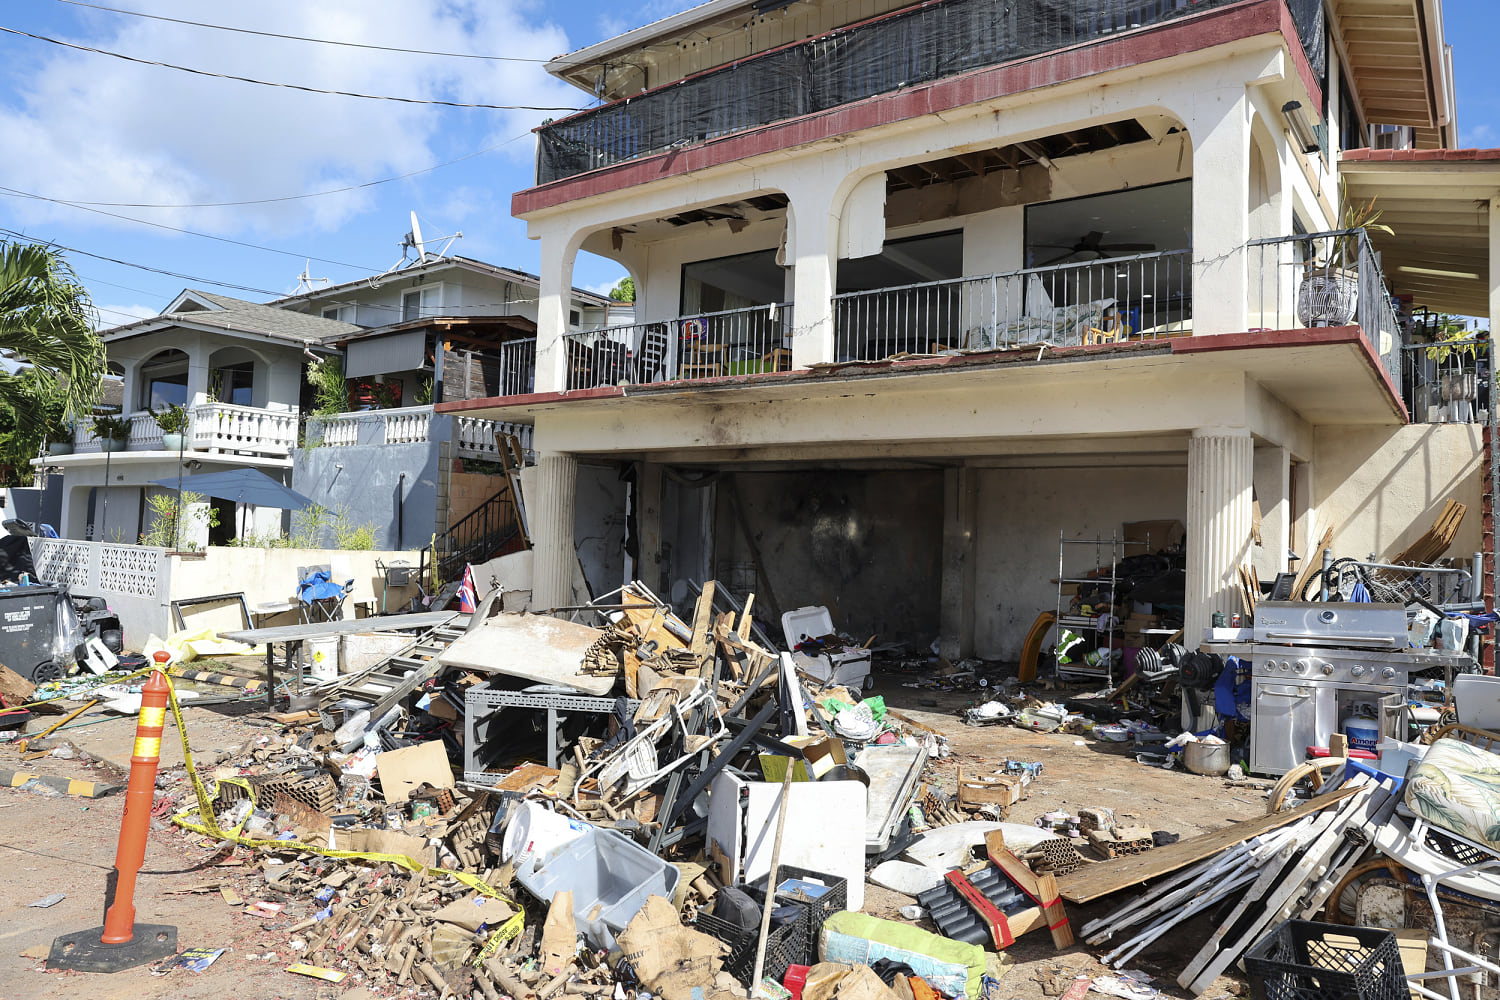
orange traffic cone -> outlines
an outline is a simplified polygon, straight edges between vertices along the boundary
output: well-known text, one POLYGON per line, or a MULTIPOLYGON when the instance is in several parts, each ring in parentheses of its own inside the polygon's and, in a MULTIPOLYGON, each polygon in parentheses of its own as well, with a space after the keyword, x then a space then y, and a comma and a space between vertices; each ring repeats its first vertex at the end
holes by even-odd
POLYGON ((136 923, 133 899, 137 875, 144 860, 169 689, 163 673, 153 670, 142 690, 142 701, 115 864, 106 881, 105 925, 55 938, 48 959, 48 968, 96 972, 112 972, 145 964, 177 953, 177 929, 173 926, 136 923))

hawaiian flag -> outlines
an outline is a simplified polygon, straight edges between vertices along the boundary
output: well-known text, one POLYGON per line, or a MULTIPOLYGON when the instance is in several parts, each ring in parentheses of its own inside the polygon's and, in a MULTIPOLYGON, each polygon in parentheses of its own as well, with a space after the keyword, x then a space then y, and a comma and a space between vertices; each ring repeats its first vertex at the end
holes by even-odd
POLYGON ((477 597, 473 573, 471 564, 466 566, 461 585, 458 591, 459 607, 461 613, 472 614, 477 611, 477 597))

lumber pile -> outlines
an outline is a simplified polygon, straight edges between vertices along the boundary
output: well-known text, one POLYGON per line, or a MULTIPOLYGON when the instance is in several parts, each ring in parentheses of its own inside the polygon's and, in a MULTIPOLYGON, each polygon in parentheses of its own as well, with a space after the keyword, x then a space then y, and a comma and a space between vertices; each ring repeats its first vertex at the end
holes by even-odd
POLYGON ((1443 556, 1453 543, 1466 513, 1466 505, 1449 498, 1434 524, 1415 541, 1392 559, 1393 564, 1410 565, 1430 565, 1443 556))
POLYGON ((1138 898, 1080 929, 1085 942, 1096 945, 1121 939, 1100 961, 1117 969, 1125 966, 1136 954, 1187 920, 1203 920, 1205 913, 1229 912, 1178 978, 1178 984, 1200 996, 1215 979, 1267 933, 1288 919, 1309 919, 1321 913, 1331 891, 1363 856, 1367 844, 1395 810, 1398 798, 1382 785, 1362 777, 1346 783, 1347 795, 1328 797, 1326 807, 1303 815, 1295 821, 1235 843, 1151 886, 1138 898))

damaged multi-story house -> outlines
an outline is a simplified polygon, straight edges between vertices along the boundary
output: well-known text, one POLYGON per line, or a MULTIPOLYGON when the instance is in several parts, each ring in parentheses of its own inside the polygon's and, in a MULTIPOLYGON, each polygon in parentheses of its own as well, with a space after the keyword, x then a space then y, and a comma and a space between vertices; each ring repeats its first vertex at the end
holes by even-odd
POLYGON ((1125 523, 1177 521, 1184 525, 1186 634, 1240 609, 1239 566, 1251 563, 1263 581, 1316 556, 1327 529, 1336 554, 1385 558, 1425 532, 1450 497, 1470 509, 1450 551, 1489 550, 1484 426, 1491 418, 1488 338, 1454 340, 1447 316, 1489 317, 1500 293, 1495 199, 1500 191, 1500 151, 1456 150, 1454 79, 1438 0, 1396 6, 1364 0, 940 0, 911 6, 894 0, 710 1, 554 60, 548 70, 604 103, 537 129, 536 185, 513 195, 513 211, 542 249, 534 390, 438 404, 438 411, 533 425, 539 468, 527 503, 535 544, 534 606, 568 605, 579 553, 596 589, 635 577, 679 600, 711 576, 768 611, 824 604, 850 633, 940 642, 947 655, 1015 658, 1038 611, 1055 606, 1063 539, 1121 540, 1125 523), (618 261, 638 290, 633 325, 586 333, 569 329, 566 299, 580 250, 618 261), (623 522, 625 543, 602 551, 596 539, 623 522))

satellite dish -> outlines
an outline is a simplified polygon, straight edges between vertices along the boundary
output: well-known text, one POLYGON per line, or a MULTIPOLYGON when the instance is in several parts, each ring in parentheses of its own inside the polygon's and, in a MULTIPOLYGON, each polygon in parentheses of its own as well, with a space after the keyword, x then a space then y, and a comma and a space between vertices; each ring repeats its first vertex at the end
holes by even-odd
POLYGON ((425 247, 419 225, 417 215, 413 209, 410 213, 412 230, 407 235, 407 241, 416 251, 418 262, 422 261, 426 255, 425 247))

